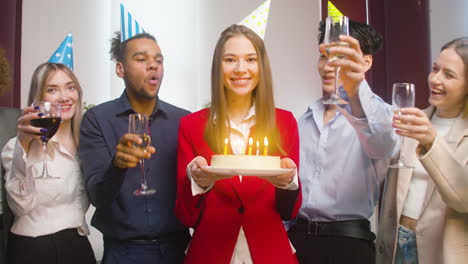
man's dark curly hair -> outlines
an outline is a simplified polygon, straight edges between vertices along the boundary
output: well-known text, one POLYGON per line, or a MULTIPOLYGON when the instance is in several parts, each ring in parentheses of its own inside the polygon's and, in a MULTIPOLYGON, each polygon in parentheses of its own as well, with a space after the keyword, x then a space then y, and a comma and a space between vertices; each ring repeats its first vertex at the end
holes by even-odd
POLYGON ((4 94, 9 90, 11 83, 10 66, 7 59, 5 55, 5 50, 4 50, 0 48, 0 95, 4 94))
POLYGON ((125 58, 125 52, 127 43, 132 40, 144 38, 154 40, 157 44, 157 42, 154 36, 148 33, 142 33, 138 34, 131 38, 126 40, 123 42, 121 42, 121 33, 122 32, 119 31, 115 32, 115 36, 111 39, 111 47, 110 51, 111 59, 117 62, 122 62, 125 58))
MULTIPOLYGON (((377 31, 370 25, 351 20, 349 20, 349 30, 350 35, 359 41, 361 49, 364 55, 374 55, 382 48, 383 40, 381 34, 377 31)), ((319 33, 318 37, 319 41, 319 44, 323 43, 324 39, 325 31, 325 24, 322 20, 319 25, 319 33)))

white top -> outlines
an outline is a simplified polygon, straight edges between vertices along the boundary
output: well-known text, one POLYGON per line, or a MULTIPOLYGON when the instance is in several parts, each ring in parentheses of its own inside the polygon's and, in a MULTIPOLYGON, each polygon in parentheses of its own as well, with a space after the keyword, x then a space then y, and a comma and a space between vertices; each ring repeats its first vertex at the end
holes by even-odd
POLYGON ((50 175, 61 177, 57 179, 42 179, 36 178, 41 174, 43 165, 41 141, 33 140, 30 145, 29 153, 26 153, 15 136, 6 144, 1 154, 2 161, 6 171, 5 176, 5 188, 7 192, 7 201, 15 216, 11 232, 18 235, 33 237, 51 234, 70 228, 78 228, 79 235, 89 235, 89 230, 85 220, 85 214, 89 206, 89 202, 87 198, 77 156, 72 155, 53 137, 48 143, 47 167, 50 175))
MULTIPOLYGON (((245 154, 245 148, 248 143, 248 139, 251 127, 255 125, 255 104, 250 109, 248 113, 243 119, 239 125, 236 124, 230 120, 230 125, 231 129, 229 138, 233 154, 245 154)), ((241 226, 238 237, 231 260, 230 264, 253 264, 248 245, 242 226, 241 226)), ((201 188, 193 179, 190 172, 190 169, 194 161, 192 161, 187 166, 187 174, 191 181, 192 193, 194 196, 208 191, 214 186, 212 185, 205 189, 201 188)), ((289 190, 297 190, 299 185, 298 184, 297 169, 296 172, 291 183, 283 187, 276 187, 289 190)), ((291 247, 294 253, 296 251, 291 243, 291 247)), ((239 176, 239 177, 242 182, 242 176, 239 176)))
MULTIPOLYGON (((427 189, 428 183, 431 180, 429 175, 424 168, 419 160, 416 163, 415 168, 413 172, 409 188, 402 210, 402 215, 415 219, 419 219, 421 213, 423 209, 423 204, 427 189)), ((443 137, 446 135, 452 126, 456 119, 456 118, 449 119, 437 117, 435 113, 431 118, 431 122, 434 127, 439 135, 443 137)))

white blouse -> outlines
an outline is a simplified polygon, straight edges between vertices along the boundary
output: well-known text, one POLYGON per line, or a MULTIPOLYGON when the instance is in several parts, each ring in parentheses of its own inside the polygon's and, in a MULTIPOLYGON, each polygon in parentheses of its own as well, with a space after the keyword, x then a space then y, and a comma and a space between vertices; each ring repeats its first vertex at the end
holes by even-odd
POLYGON ((89 202, 85 190, 79 163, 77 156, 71 154, 53 137, 48 143, 47 167, 50 175, 60 177, 56 179, 44 179, 36 178, 42 173, 43 163, 42 145, 40 141, 34 140, 30 143, 29 153, 26 153, 16 137, 9 140, 1 154, 3 165, 6 171, 5 175, 7 198, 8 203, 15 216, 11 232, 18 235, 33 237, 51 234, 70 228, 77 228, 80 235, 89 235, 89 230, 85 220, 85 214, 89 206, 89 202))

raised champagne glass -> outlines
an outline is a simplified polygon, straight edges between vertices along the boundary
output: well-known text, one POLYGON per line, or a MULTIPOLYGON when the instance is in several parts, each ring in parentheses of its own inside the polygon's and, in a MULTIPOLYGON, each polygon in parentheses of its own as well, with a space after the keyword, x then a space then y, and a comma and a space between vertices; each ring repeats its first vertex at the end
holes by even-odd
MULTIPOLYGON (((402 114, 400 108, 414 107, 415 101, 415 85, 411 83, 393 83, 392 100, 392 104, 394 109, 394 113, 402 114)), ((412 166, 407 164, 404 158, 404 141, 405 137, 400 136, 400 153, 397 161, 389 165, 390 168, 415 168, 412 166)))
MULTIPOLYGON (((138 135, 141 139, 142 143, 140 144, 134 144, 133 147, 138 148, 143 151, 147 152, 147 147, 150 145, 151 141, 149 130, 149 124, 147 116, 144 114, 137 113, 129 115, 129 133, 138 135)), ((145 175, 145 170, 144 161, 142 158, 139 162, 141 179, 141 183, 139 187, 134 191, 134 195, 138 196, 145 195, 150 195, 156 193, 156 189, 148 187, 145 175)))
POLYGON ((60 105, 55 103, 49 102, 37 102, 32 104, 41 115, 39 118, 31 120, 30 122, 32 126, 39 127, 47 130, 41 134, 42 145, 43 161, 43 167, 41 175, 37 178, 44 179, 56 179, 61 177, 49 174, 47 164, 48 155, 47 148, 47 144, 50 139, 54 136, 59 128, 61 121, 61 110, 60 105))
MULTIPOLYGON (((326 18, 324 42, 327 46, 327 50, 333 47, 343 46, 344 47, 349 47, 349 43, 344 41, 339 40, 340 35, 349 35, 349 21, 348 17, 344 16, 330 16, 326 18)), ((340 86, 339 77, 340 67, 336 67, 335 72, 335 88, 334 92, 330 94, 329 98, 322 101, 323 104, 348 104, 348 102, 339 97, 339 84, 340 86)), ((344 58, 344 54, 338 54, 332 55, 327 52, 328 60, 331 61, 344 58)))

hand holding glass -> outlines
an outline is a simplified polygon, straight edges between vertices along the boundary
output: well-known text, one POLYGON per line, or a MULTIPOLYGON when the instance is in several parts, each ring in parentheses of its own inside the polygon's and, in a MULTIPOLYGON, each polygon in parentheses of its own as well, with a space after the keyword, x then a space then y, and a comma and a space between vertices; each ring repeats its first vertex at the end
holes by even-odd
POLYGON ((47 164, 47 144, 49 140, 53 137, 59 128, 61 121, 61 109, 59 104, 48 102, 37 102, 32 104, 33 105, 41 116, 39 118, 31 120, 30 122, 32 126, 39 127, 45 129, 41 137, 42 142, 43 162, 43 169, 41 175, 37 178, 46 179, 55 179, 61 177, 50 175, 48 171, 47 164))
MULTIPOLYGON (((344 16, 330 16, 326 18, 325 31, 324 42, 327 46, 327 55, 330 62, 337 59, 343 59, 345 55, 339 54, 332 55, 328 54, 328 50, 333 47, 338 46, 349 47, 349 43, 340 40, 340 35, 349 35, 349 21, 348 17, 344 16)), ((340 67, 335 68, 335 90, 328 99, 322 101, 323 104, 347 104, 347 102, 339 97, 339 75, 340 67)))
MULTIPOLYGON (((146 152, 147 148, 150 144, 151 140, 149 132, 149 124, 147 116, 144 114, 135 113, 137 114, 129 114, 129 133, 138 135, 141 139, 142 144, 133 144, 133 147, 138 148, 141 150, 146 152)), ((139 160, 141 179, 142 177, 142 182, 139 188, 134 191, 134 195, 138 196, 145 195, 150 195, 156 193, 156 190, 148 187, 145 176, 144 159, 139 160)))
MULTIPOLYGON (((414 107, 415 101, 415 88, 414 84, 410 83, 394 83, 393 86, 392 100, 392 104, 394 108, 394 113, 401 114, 400 110, 401 108, 414 107)), ((404 144, 404 137, 400 137, 400 154, 396 163, 393 163, 388 167, 393 168, 415 168, 407 164, 404 159, 404 152, 403 148, 404 144)))

